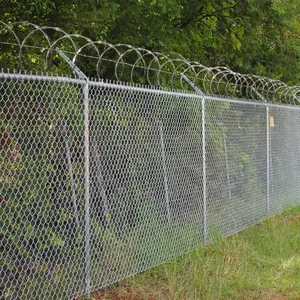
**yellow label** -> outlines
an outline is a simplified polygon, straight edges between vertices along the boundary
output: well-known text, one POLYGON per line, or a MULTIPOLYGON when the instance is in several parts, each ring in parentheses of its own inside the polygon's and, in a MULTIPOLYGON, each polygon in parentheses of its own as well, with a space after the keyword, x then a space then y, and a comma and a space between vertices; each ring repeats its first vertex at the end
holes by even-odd
POLYGON ((271 128, 274 128, 275 126, 275 120, 274 116, 270 116, 269 119, 269 124, 271 128))

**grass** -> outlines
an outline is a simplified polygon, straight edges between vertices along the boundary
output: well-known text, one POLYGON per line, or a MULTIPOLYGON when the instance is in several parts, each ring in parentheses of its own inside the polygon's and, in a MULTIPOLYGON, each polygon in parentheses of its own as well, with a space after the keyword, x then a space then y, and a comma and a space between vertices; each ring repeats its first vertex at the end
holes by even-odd
POLYGON ((165 264, 156 267, 139 275, 129 278, 113 286, 93 294, 93 299, 130 299, 134 300, 147 299, 269 299, 275 300, 286 299, 300 299, 300 207, 287 211, 264 222, 247 229, 242 232, 200 248, 165 264))

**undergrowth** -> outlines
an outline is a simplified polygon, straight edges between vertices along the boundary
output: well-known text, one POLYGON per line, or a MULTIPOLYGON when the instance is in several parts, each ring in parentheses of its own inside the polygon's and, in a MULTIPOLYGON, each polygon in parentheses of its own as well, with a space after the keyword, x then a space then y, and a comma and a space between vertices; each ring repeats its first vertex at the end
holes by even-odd
POLYGON ((93 294, 92 299, 132 299, 136 300, 149 299, 274 299, 300 299, 300 207, 288 210, 284 213, 234 235, 199 248, 190 253, 138 275, 127 279, 115 285, 93 294))

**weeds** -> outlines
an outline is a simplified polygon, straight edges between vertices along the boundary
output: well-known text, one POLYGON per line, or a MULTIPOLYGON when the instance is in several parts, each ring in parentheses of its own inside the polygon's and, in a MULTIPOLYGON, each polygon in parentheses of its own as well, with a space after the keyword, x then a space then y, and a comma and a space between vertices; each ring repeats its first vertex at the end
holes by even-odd
POLYGON ((145 299, 274 299, 300 299, 300 207, 287 211, 260 224, 252 227, 242 232, 199 248, 190 253, 138 275, 127 279, 114 286, 102 290, 93 294, 93 299, 132 299, 136 300, 145 299))

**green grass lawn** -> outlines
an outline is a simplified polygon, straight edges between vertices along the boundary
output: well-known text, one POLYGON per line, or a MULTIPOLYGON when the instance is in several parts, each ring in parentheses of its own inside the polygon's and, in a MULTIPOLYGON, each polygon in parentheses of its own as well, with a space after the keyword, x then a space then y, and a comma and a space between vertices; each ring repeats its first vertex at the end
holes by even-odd
POLYGON ((167 263, 156 267, 139 275, 129 278, 113 286, 92 295, 94 299, 228 299, 300 299, 300 207, 287 211, 266 221, 261 224, 253 226, 245 231, 202 247, 192 252, 167 263))

